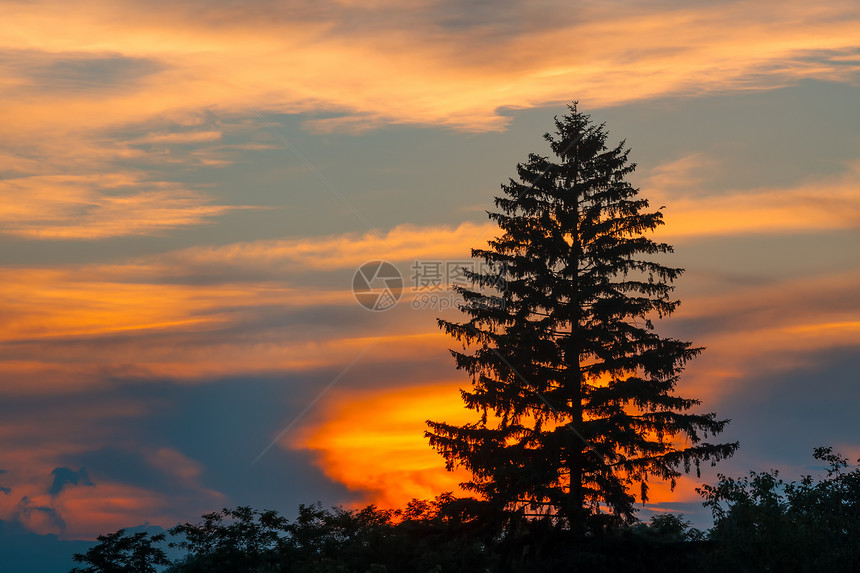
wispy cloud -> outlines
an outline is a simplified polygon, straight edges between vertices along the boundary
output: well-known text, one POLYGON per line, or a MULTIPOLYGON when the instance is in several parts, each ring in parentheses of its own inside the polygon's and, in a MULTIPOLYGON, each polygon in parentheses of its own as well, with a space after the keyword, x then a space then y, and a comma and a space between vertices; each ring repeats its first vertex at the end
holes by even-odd
MULTIPOLYGON (((464 261, 470 248, 499 233, 491 224, 464 223, 458 226, 400 226, 382 235, 371 233, 300 239, 267 240, 210 247, 194 247, 121 263, 0 270, 0 292, 6 301, 4 311, 9 319, 0 329, 7 391, 26 392, 35 370, 58 388, 74 389, 96 384, 110 375, 191 379, 244 372, 305 371, 335 364, 345 364, 378 324, 355 303, 350 287, 353 270, 368 260, 385 259, 398 264, 409 287, 412 261, 464 261)), ((850 182, 817 186, 805 184, 800 190, 757 192, 729 201, 710 196, 692 197, 678 214, 669 211, 671 229, 681 228, 681 236, 827 229, 855 223, 856 201, 850 182), (826 196, 842 198, 845 202, 838 210, 818 207, 826 196), (772 213, 782 214, 782 220, 763 217, 772 213), (720 216, 715 203, 730 212, 720 216), (820 218, 799 215, 819 212, 820 218)), ((783 280, 777 297, 784 308, 793 307, 792 323, 752 307, 741 318, 759 322, 748 332, 756 349, 770 339, 789 346, 803 338, 798 330, 783 342, 783 330, 822 324, 850 324, 853 318, 828 314, 825 308, 814 308, 814 314, 799 311, 798 303, 813 294, 803 285, 789 287, 783 280)), ((419 356, 428 347, 443 351, 446 340, 431 328, 432 316, 416 327, 412 292, 406 292, 400 306, 388 316, 398 324, 387 347, 396 348, 398 357, 419 356)), ((719 331, 709 309, 723 308, 715 317, 734 316, 736 288, 717 301, 700 296, 684 303, 682 318, 699 322, 712 338, 707 345, 718 345, 719 331)), ((814 288, 830 291, 829 300, 849 300, 839 285, 858 285, 854 275, 838 280, 819 278, 814 288)), ((748 286, 742 301, 777 300, 767 286, 748 286)), ((822 344, 830 344, 832 327, 814 336, 822 344)), ((732 336, 745 336, 734 328, 732 336)))
POLYGON ((152 405, 137 401, 96 395, 77 401, 46 399, 43 393, 43 401, 37 408, 41 414, 33 415, 35 404, 25 399, 10 407, 7 400, 0 425, 0 437, 4 444, 4 466, 10 469, 3 476, 3 483, 11 489, 8 495, 0 495, 0 519, 18 522, 29 530, 44 534, 58 534, 68 538, 92 538, 107 531, 149 521, 169 526, 187 517, 189 510, 199 513, 223 503, 225 498, 221 493, 206 487, 201 465, 168 445, 130 444, 128 429, 149 413, 152 405), (126 483, 111 476, 102 471, 75 470, 57 465, 58 460, 99 453, 111 448, 128 451, 128 460, 136 460, 136 467, 126 468, 127 472, 144 472, 162 477, 161 483, 148 487, 139 483, 126 483))
POLYGON ((75 76, 94 85, 87 98, 73 99, 68 92, 55 93, 27 68, 6 66, 4 83, 11 86, 45 86, 37 99, 15 98, 7 111, 16 131, 22 124, 106 127, 181 110, 262 108, 274 111, 343 111, 344 120, 328 119, 312 124, 323 130, 338 124, 353 131, 361 124, 402 123, 437 124, 478 131, 499 129, 507 122, 496 110, 566 101, 574 92, 591 107, 665 95, 776 87, 808 77, 845 81, 857 78, 857 5, 843 0, 816 6, 797 1, 775 4, 751 2, 633 6, 622 11, 594 4, 571 9, 570 3, 546 2, 536 6, 514 1, 489 11, 457 10, 449 3, 431 2, 409 7, 387 5, 365 6, 337 3, 274 6, 252 3, 240 12, 228 5, 190 2, 160 6, 155 17, 149 3, 79 4, 73 15, 48 1, 10 6, 2 31, 6 50, 23 50, 18 57, 45 58, 52 53, 57 62, 40 64, 64 69, 63 82, 75 76), (133 83, 113 70, 134 68, 110 63, 112 57, 159 64, 140 67, 133 83), (105 92, 103 83, 123 89, 105 92), (51 109, 50 103, 61 96, 61 104, 51 109))
POLYGON ((465 222, 455 226, 445 225, 418 226, 414 225, 399 225, 386 232, 353 233, 309 238, 264 240, 213 247, 194 247, 158 257, 145 265, 160 269, 163 274, 173 274, 177 272, 201 272, 216 265, 222 270, 229 269, 250 271, 268 269, 271 276, 314 270, 354 269, 367 261, 380 259, 400 263, 409 263, 415 260, 461 260, 469 258, 471 248, 482 248, 499 228, 491 222, 481 224, 465 222))
POLYGON ((121 236, 154 234, 189 225, 199 225, 240 206, 213 205, 211 200, 202 193, 184 188, 176 183, 146 181, 140 175, 121 173, 108 175, 70 176, 58 175, 36 176, 0 180, 0 202, 4 203, 0 215, 0 233, 38 239, 69 239, 76 240, 99 239, 121 236))
POLYGON ((674 319, 676 327, 684 337, 697 332, 697 343, 706 347, 707 351, 690 365, 685 383, 691 392, 709 400, 732 400, 742 392, 754 392, 748 385, 750 379, 778 372, 788 372, 813 365, 827 349, 860 348, 860 312, 855 293, 860 286, 860 274, 856 269, 838 273, 775 281, 757 285, 737 285, 718 294, 693 296, 686 299, 674 319))
POLYGON ((860 228, 860 162, 851 163, 844 172, 835 176, 809 178, 791 187, 783 188, 765 188, 709 193, 702 188, 704 173, 713 172, 716 167, 715 160, 699 154, 684 157, 654 168, 643 184, 644 193, 656 208, 665 205, 665 226, 660 229, 660 236, 679 237, 773 233, 818 232, 831 230, 860 228))
POLYGON ((15 192, 25 207, 0 218, 5 232, 29 238, 103 239, 128 234, 147 234, 205 222, 230 208, 212 204, 200 191, 174 182, 154 167, 228 165, 223 125, 199 125, 201 116, 247 119, 257 113, 304 113, 302 124, 312 132, 357 132, 392 124, 431 125, 478 132, 504 129, 508 121, 503 110, 561 103, 575 96, 590 108, 664 96, 781 87, 807 77, 853 83, 860 77, 859 45, 856 32, 860 16, 855 3, 840 0, 817 6, 797 1, 774 4, 749 2, 634 6, 622 11, 589 4, 572 9, 567 2, 508 2, 488 10, 478 6, 465 10, 449 2, 426 2, 407 8, 392 3, 245 4, 241 11, 228 4, 191 2, 152 4, 126 0, 108 5, 87 0, 72 12, 53 0, 6 4, 0 28, 0 151, 1 169, 19 178, 3 181, 0 200, 15 192), (130 161, 139 166, 140 176, 125 196, 100 188, 91 173, 114 173, 130 161), (79 224, 57 224, 61 219, 81 216, 79 224))

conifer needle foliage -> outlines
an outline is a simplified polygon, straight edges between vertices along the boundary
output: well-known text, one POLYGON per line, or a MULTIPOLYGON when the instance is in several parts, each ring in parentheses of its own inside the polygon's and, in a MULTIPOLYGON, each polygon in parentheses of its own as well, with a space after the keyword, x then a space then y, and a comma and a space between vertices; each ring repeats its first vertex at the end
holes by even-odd
POLYGON ((673 488, 679 475, 706 460, 714 463, 733 454, 739 444, 715 444, 707 440, 722 431, 727 422, 710 413, 694 413, 699 401, 678 396, 674 391, 685 364, 703 350, 692 343, 658 335, 654 322, 671 315, 680 303, 672 298, 673 282, 684 270, 661 264, 673 247, 647 236, 663 223, 661 211, 649 209, 649 203, 626 179, 636 169, 623 142, 609 149, 605 125, 596 125, 573 104, 568 114, 555 120, 556 133, 545 135, 553 156, 532 155, 517 167, 518 179, 504 184, 490 216, 501 232, 485 249, 472 249, 472 256, 485 262, 478 271, 465 271, 472 286, 457 287, 464 300, 465 322, 438 321, 441 328, 462 344, 462 350, 451 350, 458 368, 470 374, 472 386, 461 394, 467 408, 475 411, 475 421, 461 426, 428 420, 430 444, 443 455, 449 468, 465 466, 474 476, 466 486, 503 512, 547 516, 564 526, 583 532, 597 521, 631 522, 637 498, 647 500, 649 477, 667 480, 673 488))

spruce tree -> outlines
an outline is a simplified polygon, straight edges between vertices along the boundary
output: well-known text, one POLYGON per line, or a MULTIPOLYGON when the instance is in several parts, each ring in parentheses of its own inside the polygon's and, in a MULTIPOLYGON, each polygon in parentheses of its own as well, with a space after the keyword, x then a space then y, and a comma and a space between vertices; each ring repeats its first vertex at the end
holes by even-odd
POLYGON ((684 269, 666 267, 657 260, 673 248, 646 236, 664 222, 660 210, 649 210, 649 202, 625 179, 635 170, 624 141, 610 150, 604 124, 594 125, 573 103, 568 114, 555 120, 556 133, 545 135, 555 159, 534 154, 517 167, 518 179, 502 185, 503 196, 494 199, 499 212, 488 212, 502 232, 483 249, 472 249, 472 256, 484 263, 466 275, 472 285, 456 288, 464 299, 465 322, 438 321, 442 329, 462 344, 462 351, 452 350, 458 368, 471 375, 471 388, 460 392, 467 408, 476 412, 476 421, 462 426, 428 421, 430 444, 445 457, 448 468, 463 466, 473 474, 466 486, 501 511, 548 516, 565 527, 584 532, 595 515, 621 523, 633 520, 636 498, 647 502, 648 478, 667 480, 674 489, 678 476, 708 459, 712 464, 733 454, 739 444, 714 444, 707 441, 728 423, 712 413, 692 413, 699 400, 679 397, 673 393, 685 364, 703 350, 687 342, 657 335, 653 321, 671 315, 680 302, 671 298, 673 283, 684 269))

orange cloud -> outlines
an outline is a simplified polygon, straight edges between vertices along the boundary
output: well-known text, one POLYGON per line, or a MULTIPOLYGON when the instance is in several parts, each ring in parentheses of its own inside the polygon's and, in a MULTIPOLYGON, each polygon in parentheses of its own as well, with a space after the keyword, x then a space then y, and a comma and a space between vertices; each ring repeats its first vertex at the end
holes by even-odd
POLYGON ((429 447, 424 437, 425 419, 444 420, 453 423, 465 423, 472 418, 459 401, 458 383, 445 383, 436 385, 360 392, 335 391, 324 403, 321 424, 307 427, 299 434, 287 436, 280 444, 287 449, 310 449, 317 455, 316 461, 327 476, 364 495, 359 504, 374 503, 384 507, 402 507, 413 498, 429 499, 447 490, 462 493, 457 484, 468 480, 468 474, 461 470, 446 472, 443 457, 429 447))
MULTIPOLYGON (((469 248, 498 233, 491 225, 463 224, 457 227, 398 227, 380 237, 372 233, 295 240, 263 241, 215 247, 196 247, 116 265, 90 265, 50 269, 0 269, 0 295, 6 301, 0 335, 5 392, 37 392, 30 381, 38 371, 45 387, 72 389, 100 383, 100 371, 141 377, 164 376, 190 380, 239 372, 304 371, 347 364, 390 323, 383 345, 401 359, 424 357, 429 349, 443 357, 449 342, 434 326, 434 316, 454 311, 433 307, 420 311, 422 293, 408 288, 396 309, 381 315, 362 315, 349 289, 349 278, 344 276, 342 285, 333 285, 327 275, 314 278, 309 273, 354 268, 369 259, 386 258, 397 262, 415 260, 464 260, 469 248), (329 323, 291 324, 303 307, 336 309, 351 321, 333 332, 329 323), (283 313, 283 325, 271 325, 272 313, 283 313)), ((709 321, 711 317, 736 317, 740 322, 729 332, 704 326, 703 339, 695 341, 713 349, 706 355, 717 355, 716 348, 725 348, 726 359, 707 373, 729 379, 741 375, 756 350, 777 354, 781 348, 821 348, 852 340, 857 308, 848 302, 860 279, 851 273, 837 277, 822 277, 771 286, 737 287, 717 295, 708 295, 706 284, 698 284, 679 311, 677 319, 709 321), (836 309, 809 301, 847 301, 836 309), (729 350, 748 338, 741 351, 729 350)), ((376 348, 364 360, 376 362, 388 359, 376 348)), ((407 287, 411 287, 408 265, 401 264, 407 287)))
MULTIPOLYGON (((814 5, 804 2, 716 4, 632 8, 621 12, 595 5, 542 4, 540 11, 523 2, 482 12, 478 5, 457 13, 432 1, 408 8, 380 2, 369 6, 345 3, 329 8, 251 4, 245 8, 194 2, 164 5, 154 12, 148 3, 83 1, 70 10, 60 1, 7 4, 0 27, 0 80, 4 101, 0 113, 0 155, 4 168, 32 178, 6 181, 0 195, 23 199, 22 207, 0 218, 5 232, 33 238, 97 239, 129 234, 147 234, 208 221, 229 208, 211 204, 203 194, 171 183, 153 184, 143 175, 124 196, 93 180, 92 173, 112 172, 114 162, 152 158, 141 146, 158 146, 161 164, 224 165, 231 162, 220 145, 224 129, 200 128, 201 113, 238 117, 256 113, 336 113, 337 117, 306 118, 303 125, 314 132, 357 131, 392 124, 440 125, 476 132, 504 129, 508 120, 499 110, 558 104, 576 96, 591 108, 668 95, 780 87, 807 77, 852 83, 857 78, 857 28, 860 17, 854 2, 839 0, 814 5), (190 148, 176 154, 167 148, 180 145, 190 148)), ((731 214, 725 205, 710 205, 720 213, 731 214)), ((771 214, 784 221, 790 214, 779 210, 771 214)))
MULTIPOLYGON (((703 294, 686 297, 678 311, 665 325, 671 329, 673 320, 695 324, 699 323, 695 343, 706 347, 706 352, 689 364, 681 384, 682 392, 703 399, 706 404, 729 397, 740 390, 740 384, 748 384, 750 377, 788 371, 810 366, 817 352, 828 349, 860 347, 860 307, 855 294, 860 284, 860 274, 856 270, 836 274, 790 279, 762 285, 738 286, 716 294, 703 294)), ((752 391, 746 385, 744 391, 752 391)))
POLYGON ((345 366, 372 343, 377 347, 362 360, 374 362, 425 356, 431 347, 443 355, 447 342, 441 332, 425 328, 432 320, 416 325, 407 301, 390 314, 381 317, 359 308, 347 283, 340 289, 325 285, 291 285, 283 279, 241 283, 238 272, 228 281, 200 285, 193 272, 184 277, 189 281, 163 282, 152 278, 165 276, 151 261, 137 265, 94 265, 49 269, 0 269, 0 296, 4 302, 4 321, 0 328, 0 375, 4 376, 3 393, 32 393, 73 391, 102 384, 108 374, 141 378, 164 377, 187 380, 238 373, 300 372, 345 366), (309 321, 304 315, 306 307, 337 309, 354 323, 339 326, 329 322, 309 321), (271 323, 276 314, 284 316, 280 322, 271 323))
MULTIPOLYGON (((93 539, 99 535, 135 524, 148 522, 165 527, 170 527, 187 518, 188 507, 177 507, 175 500, 168 495, 140 487, 96 479, 94 486, 64 488, 56 497, 45 493, 45 484, 50 482, 51 465, 28 460, 30 467, 38 467, 43 473, 28 478, 15 472, 4 474, 4 484, 12 490, 9 495, 0 496, 0 518, 5 520, 18 519, 27 529, 40 534, 54 534, 66 539, 93 539), (34 506, 46 509, 33 511, 34 506)), ((201 487, 195 481, 190 491, 194 491, 194 510, 202 513, 225 502, 225 496, 218 492, 201 487)), ((186 459, 177 452, 170 451, 174 461, 178 458, 187 463, 186 459)), ((172 475, 174 471, 168 471, 166 475, 172 475)))
POLYGON ((666 226, 659 229, 660 237, 686 237, 690 236, 823 231, 860 228, 860 163, 851 164, 845 172, 836 176, 811 178, 793 187, 722 192, 718 194, 705 194, 701 192, 702 169, 713 169, 713 161, 697 153, 655 168, 642 186, 644 195, 649 198, 654 206, 666 205, 665 216, 666 226))
MULTIPOLYGON (((129 2, 113 4, 83 3, 72 14, 51 2, 15 6, 5 20, 3 35, 10 47, 80 55, 112 53, 158 59, 170 65, 154 77, 172 88, 172 92, 141 79, 149 98, 121 91, 111 109, 129 111, 134 103, 144 114, 194 101, 196 108, 215 103, 227 108, 242 104, 291 109, 338 108, 398 122, 449 124, 478 130, 498 128, 504 121, 494 112, 502 106, 521 107, 569 99, 571 85, 593 106, 671 93, 750 87, 750 76, 759 76, 758 85, 777 85, 803 77, 848 77, 855 69, 830 60, 844 61, 845 50, 857 49, 857 9, 851 2, 833 1, 814 7, 801 2, 782 2, 777 10, 767 3, 631 9, 623 13, 598 6, 582 7, 572 15, 567 4, 543 5, 538 15, 522 5, 490 15, 498 19, 532 17, 542 25, 529 26, 527 19, 508 34, 492 34, 493 19, 486 23, 488 35, 463 33, 462 29, 434 25, 434 3, 406 10, 383 6, 325 11, 267 6, 265 19, 256 11, 210 6, 190 13, 188 6, 165 6, 156 17, 145 5, 129 2), (572 45, 571 51, 556 49, 560 45, 572 45), (53 28, 52 35, 34 32, 53 28)), ((76 106, 95 106, 82 100, 76 106)))
MULTIPOLYGON (((4 377, 3 392, 30 393, 77 390, 102 384, 107 374, 140 378, 163 377, 186 380, 240 373, 300 372, 345 366, 370 344, 380 342, 362 361, 383 363, 391 357, 425 359, 430 349, 444 359, 448 341, 433 325, 438 307, 425 310, 418 322, 413 305, 420 293, 410 288, 409 266, 414 259, 463 261, 478 237, 491 231, 489 226, 466 223, 454 228, 400 226, 381 236, 372 233, 295 240, 261 241, 214 247, 196 247, 116 264, 98 264, 49 268, 0 268, 0 290, 6 319, 0 327, 0 372, 4 377), (348 277, 334 286, 329 278, 307 278, 309 273, 345 268, 350 271, 366 261, 382 257, 401 263, 407 288, 397 308, 384 315, 368 314, 356 304, 348 277), (309 307, 334 309, 353 322, 337 328, 327 322, 290 324, 309 307), (272 324, 271 316, 283 314, 283 323, 272 324)), ((445 300, 448 310, 455 301, 445 300)))
POLYGON ((852 2, 836 0, 813 6, 803 2, 755 3, 669 6, 616 10, 595 5, 572 9, 565 3, 543 4, 538 11, 523 2, 482 14, 478 23, 469 11, 443 19, 436 2, 412 7, 342 5, 330 10, 266 4, 265 10, 193 3, 161 6, 156 15, 147 4, 82 2, 71 12, 61 3, 46 1, 8 6, 0 31, 1 47, 19 52, 21 59, 62 58, 61 62, 120 56, 154 63, 133 77, 81 76, 74 90, 57 91, 51 77, 27 75, 27 66, 6 66, 2 78, 11 91, 28 89, 27 98, 16 97, 2 118, 10 130, 89 126, 93 129, 208 108, 230 111, 260 109, 287 112, 342 110, 344 117, 309 122, 321 129, 390 123, 439 124, 477 131, 501 129, 507 121, 496 110, 562 102, 575 94, 591 107, 671 94, 774 87, 809 77, 848 81, 858 72, 851 56, 857 48, 858 11, 852 2))
MULTIPOLYGON (((486 247, 486 240, 500 233, 495 223, 480 224, 464 222, 456 226, 439 225, 431 226, 399 225, 386 232, 381 231, 299 239, 264 240, 213 247, 192 247, 163 256, 152 263, 166 269, 205 267, 217 263, 224 266, 277 269, 283 271, 354 269, 366 262, 380 259, 398 263, 411 263, 416 260, 443 260, 460 261, 470 259, 471 248, 486 247)), ((408 267, 400 272, 409 272, 408 267)))
POLYGON ((140 402, 106 396, 96 401, 71 403, 63 400, 46 400, 35 417, 31 411, 7 411, 0 422, 0 443, 4 444, 0 468, 9 470, 0 477, 0 484, 12 490, 7 494, 0 494, 0 519, 7 521, 18 519, 27 528, 41 534, 58 534, 65 538, 94 538, 100 534, 149 521, 167 528, 188 517, 188 512, 199 514, 226 502, 223 494, 203 486, 202 466, 178 451, 167 447, 151 447, 145 444, 132 443, 124 432, 105 433, 106 428, 117 427, 150 414, 149 407, 140 402), (171 485, 172 492, 158 491, 116 482, 90 470, 89 477, 95 485, 63 487, 59 492, 51 492, 52 470, 65 464, 60 461, 105 447, 125 450, 140 458, 141 463, 162 475, 171 485))
POLYGON ((65 533, 67 537, 92 538, 107 531, 114 531, 133 523, 150 522, 163 527, 170 527, 186 518, 189 504, 202 513, 225 503, 226 496, 217 491, 206 488, 200 484, 202 467, 179 452, 168 448, 152 449, 142 448, 142 456, 147 464, 169 477, 175 487, 181 488, 193 499, 183 500, 183 508, 176 507, 176 501, 164 493, 118 483, 96 481, 95 487, 80 487, 64 489, 62 493, 50 501, 62 515, 67 516, 68 529, 65 533))
POLYGON ((39 239, 100 239, 119 236, 152 234, 184 226, 200 224, 237 207, 212 205, 203 194, 185 189, 174 183, 145 183, 141 177, 133 174, 113 174, 85 176, 39 176, 0 180, 0 201, 5 205, 0 214, 0 233, 39 239))
MULTIPOLYGON (((452 491, 459 495, 473 495, 459 488, 459 484, 471 480, 471 474, 465 469, 446 470, 443 458, 429 446, 423 433, 426 429, 424 419, 460 424, 476 421, 476 413, 465 409, 460 397, 459 388, 468 385, 468 380, 458 383, 454 382, 407 388, 392 388, 358 392, 338 391, 329 396, 316 422, 306 427, 299 433, 282 440, 281 445, 287 449, 305 449, 314 452, 317 464, 330 478, 363 495, 354 505, 372 503, 385 507, 402 507, 413 498, 430 499, 444 492, 452 491)), ((662 503, 698 501, 699 497, 694 489, 701 484, 694 475, 682 475, 673 491, 668 483, 653 477, 649 484, 649 509, 659 509, 662 503)))

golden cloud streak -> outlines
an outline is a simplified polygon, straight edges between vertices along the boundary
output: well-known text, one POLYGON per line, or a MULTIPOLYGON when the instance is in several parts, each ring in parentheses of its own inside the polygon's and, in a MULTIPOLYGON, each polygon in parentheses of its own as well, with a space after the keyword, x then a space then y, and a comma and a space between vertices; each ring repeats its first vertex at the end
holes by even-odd
MULTIPOLYGON (((779 87, 807 77, 848 82, 856 81, 859 13, 854 2, 838 0, 815 6, 797 0, 780 3, 777 11, 768 3, 630 9, 622 14, 595 6, 580 7, 574 15, 566 3, 543 5, 539 13, 524 4, 497 10, 472 33, 436 23, 438 6, 432 2, 407 10, 386 4, 360 8, 348 3, 331 10, 267 5, 265 11, 195 3, 164 5, 156 12, 146 3, 83 1, 71 12, 63 2, 47 1, 6 5, 0 25, 0 84, 4 103, 0 108, 0 139, 15 143, 15 153, 0 149, 5 168, 35 177, 2 182, 0 197, 26 198, 22 207, 0 216, 4 232, 32 238, 95 239, 156 232, 205 222, 230 208, 210 204, 203 195, 175 186, 151 189, 138 180, 133 191, 121 197, 101 187, 86 173, 105 172, 113 161, 146 157, 139 145, 209 145, 223 137, 220 130, 185 131, 157 130, 141 137, 114 131, 151 124, 189 127, 203 110, 220 114, 335 112, 341 116, 305 119, 304 126, 315 131, 357 131, 389 124, 441 125, 477 132, 503 129, 508 120, 499 110, 557 104, 576 96, 591 108, 668 95, 779 87)), ((228 160, 197 151, 178 157, 165 154, 163 161, 223 166, 228 160)), ((729 205, 708 206, 721 215, 734 215, 729 205)), ((785 221, 792 214, 778 209, 766 214, 785 221)), ((734 228, 746 228, 753 220, 739 219, 734 228)), ((677 232, 690 232, 698 226, 677 225, 677 232)))
MULTIPOLYGON (((327 324, 297 326, 258 324, 264 314, 283 312, 286 320, 309 305, 362 312, 350 291, 343 289, 289 287, 276 282, 222 283, 211 285, 158 283, 151 280, 121 281, 122 267, 87 266, 63 269, 0 269, 0 300, 4 300, 4 321, 0 328, 0 374, 4 378, 3 393, 70 392, 102 384, 106 373, 139 378, 165 377, 189 381, 240 373, 303 372, 346 365, 374 339, 381 344, 365 360, 386 360, 393 351, 400 358, 424 356, 431 346, 443 351, 446 342, 441 333, 416 331, 413 324, 401 320, 396 333, 379 339, 373 323, 346 330, 327 324)), ((160 276, 142 272, 141 276, 160 276)))
MULTIPOLYGON (((11 5, 0 27, 1 48, 36 54, 61 54, 67 58, 119 55, 163 62, 164 68, 134 82, 97 84, 76 98, 74 93, 53 93, 15 67, 6 70, 2 80, 9 86, 31 86, 38 94, 16 99, 8 110, 8 128, 17 131, 26 125, 96 127, 129 123, 179 110, 262 108, 281 111, 344 110, 343 123, 353 130, 357 121, 448 125, 475 131, 500 129, 507 121, 496 112, 502 108, 520 108, 569 100, 572 86, 590 108, 670 94, 775 87, 807 77, 846 80, 858 72, 849 56, 859 47, 856 33, 859 15, 855 3, 837 0, 814 6, 800 1, 780 2, 778 10, 770 3, 670 7, 619 11, 585 6, 572 15, 568 4, 542 5, 539 26, 525 21, 506 34, 494 32, 494 25, 503 26, 502 18, 521 19, 500 9, 495 15, 500 22, 486 21, 486 34, 469 34, 434 24, 433 4, 406 11, 386 7, 324 11, 266 6, 271 17, 261 18, 259 11, 209 5, 192 9, 190 5, 162 6, 157 15, 145 3, 79 3, 73 13, 54 1, 11 5)), ((321 120, 319 126, 332 126, 332 120, 321 120)), ((528 11, 523 4, 512 9, 528 11)))
POLYGON ((211 205, 205 196, 171 183, 146 183, 132 173, 88 176, 38 176, 0 180, 0 201, 5 206, 0 212, 0 233, 39 239, 100 239, 119 236, 152 234, 183 226, 200 224, 237 207, 211 205))
POLYGON ((690 364, 682 381, 684 392, 698 397, 709 403, 729 398, 754 377, 813 366, 816 353, 828 349, 860 347, 860 313, 855 294, 860 283, 860 272, 851 271, 843 273, 783 281, 773 284, 735 288, 725 294, 687 297, 674 318, 682 320, 701 320, 700 334, 694 342, 707 347, 702 356, 690 364), (717 325, 708 323, 717 319, 717 325))
POLYGON ((486 241, 498 233, 498 227, 493 223, 480 224, 465 222, 454 227, 445 225, 430 226, 400 225, 385 233, 367 232, 301 239, 264 240, 213 247, 194 247, 173 253, 154 263, 165 268, 187 268, 214 264, 251 268, 259 267, 294 270, 305 269, 324 270, 356 268, 368 261, 380 259, 399 263, 410 263, 416 260, 464 260, 469 258, 471 248, 486 247, 486 241))
POLYGON ((659 206, 665 204, 665 226, 659 229, 660 237, 679 238, 702 236, 823 231, 860 228, 860 163, 850 164, 845 172, 835 176, 811 178, 794 187, 723 192, 718 195, 705 195, 698 190, 702 180, 696 172, 712 163, 705 157, 694 154, 655 168, 643 184, 643 195, 651 199, 652 205, 659 206))
MULTIPOLYGON (((383 258, 400 263, 407 280, 411 260, 463 260, 470 247, 498 233, 492 225, 464 223, 457 227, 398 227, 380 237, 372 233, 305 239, 243 243, 217 247, 196 247, 117 265, 89 265, 56 269, 0 269, 0 291, 7 319, 0 327, 0 340, 6 342, 5 391, 35 391, 30 381, 37 370, 60 386, 76 388, 86 380, 95 385, 100 367, 129 375, 168 376, 189 379, 240 372, 302 371, 347 363, 375 333, 374 327, 357 324, 349 334, 334 335, 321 324, 319 330, 287 330, 258 325, 261 309, 296 310, 306 306, 356 309, 349 285, 313 284, 331 279, 301 279, 313 272, 356 268, 367 260, 383 258), (224 333, 236 328, 257 333, 254 339, 224 333), (216 363, 210 359, 214 351, 220 357, 216 363), (201 284, 201 276, 215 279, 201 284)), ((852 275, 838 279, 816 278, 812 286, 781 284, 776 294, 769 286, 756 291, 732 292, 721 298, 697 297, 687 300, 678 316, 691 318, 714 316, 715 307, 727 314, 750 301, 768 300, 780 308, 794 308, 793 322, 784 322, 777 311, 766 313, 752 306, 744 328, 751 338, 746 348, 759 348, 770 339, 795 349, 804 332, 794 332, 784 341, 781 328, 819 329, 811 344, 835 344, 841 334, 850 337, 852 317, 819 309, 807 314, 798 303, 825 289, 833 292, 832 300, 845 299, 839 284, 857 285, 860 279, 852 275), (815 326, 822 324, 842 324, 840 328, 815 326)), ((406 291, 388 347, 399 347, 398 356, 420 356, 428 344, 441 352, 447 341, 429 326, 416 329, 409 305, 416 294, 406 291)), ((744 368, 729 360, 720 369, 728 376, 744 368)), ((718 331, 702 344, 721 347, 718 331)), ((838 220, 851 210, 845 207, 829 215, 838 220)), ((734 346, 743 333, 737 332, 724 345, 734 346)), ((708 233, 714 229, 690 223, 691 227, 708 233)), ((778 227, 784 228, 797 219, 789 218, 778 227)))

